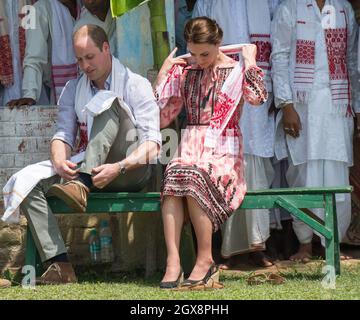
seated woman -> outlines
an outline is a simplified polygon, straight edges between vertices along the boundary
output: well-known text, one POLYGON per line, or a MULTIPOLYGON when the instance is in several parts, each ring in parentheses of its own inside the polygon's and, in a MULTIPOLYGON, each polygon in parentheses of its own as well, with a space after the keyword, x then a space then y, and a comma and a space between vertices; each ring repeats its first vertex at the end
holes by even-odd
POLYGON ((260 105, 268 98, 263 79, 263 73, 256 65, 256 45, 241 45, 240 61, 236 61, 226 55, 220 50, 223 34, 222 30, 215 21, 205 17, 189 20, 186 26, 184 34, 192 59, 196 62, 188 66, 184 57, 174 58, 176 48, 163 64, 155 84, 155 91, 161 111, 161 126, 166 128, 177 116, 185 105, 188 123, 176 154, 166 168, 162 189, 162 213, 167 251, 167 263, 166 272, 160 285, 162 289, 200 289, 207 287, 220 288, 219 279, 219 271, 212 258, 212 232, 217 231, 242 202, 246 192, 242 146, 242 135, 238 124, 244 99, 253 105, 260 105), (195 231, 198 246, 196 263, 188 279, 182 282, 183 274, 180 262, 179 250, 181 229, 189 216, 195 231))

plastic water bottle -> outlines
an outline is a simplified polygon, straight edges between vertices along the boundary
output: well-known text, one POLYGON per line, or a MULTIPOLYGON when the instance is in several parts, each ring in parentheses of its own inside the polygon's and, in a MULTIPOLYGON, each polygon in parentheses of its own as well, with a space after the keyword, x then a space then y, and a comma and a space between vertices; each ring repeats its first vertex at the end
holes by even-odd
POLYGON ((91 262, 95 264, 101 262, 101 251, 100 242, 97 231, 96 229, 92 229, 90 234, 89 241, 89 248, 90 252, 91 262))
POLYGON ((101 255, 101 259, 102 263, 109 263, 113 261, 114 257, 112 243, 112 236, 108 221, 106 220, 102 220, 100 224, 100 239, 101 255))

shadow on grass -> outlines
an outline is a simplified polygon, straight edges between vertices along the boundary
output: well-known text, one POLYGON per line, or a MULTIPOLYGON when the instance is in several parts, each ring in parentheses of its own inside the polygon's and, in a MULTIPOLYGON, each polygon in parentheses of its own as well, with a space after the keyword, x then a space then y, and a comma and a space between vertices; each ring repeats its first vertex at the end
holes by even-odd
POLYGON ((133 284, 135 283, 140 286, 158 286, 161 279, 161 275, 160 272, 156 272, 155 274, 150 277, 146 278, 145 275, 145 271, 142 269, 136 269, 130 272, 112 272, 110 266, 97 266, 87 267, 81 266, 83 267, 76 267, 76 272, 78 279, 79 284, 84 283, 103 283, 112 284, 116 283, 123 284, 133 284))

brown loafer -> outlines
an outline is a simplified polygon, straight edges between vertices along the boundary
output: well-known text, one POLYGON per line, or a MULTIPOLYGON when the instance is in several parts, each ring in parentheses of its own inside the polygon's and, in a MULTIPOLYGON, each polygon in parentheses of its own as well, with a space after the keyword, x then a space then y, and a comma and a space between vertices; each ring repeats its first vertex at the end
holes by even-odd
POLYGON ((36 284, 43 285, 57 285, 62 284, 77 283, 77 278, 74 270, 71 263, 67 262, 57 262, 52 264, 51 264, 41 277, 36 280, 36 284))
POLYGON ((8 280, 4 279, 0 279, 0 289, 5 288, 7 288, 11 286, 11 282, 8 280))
POLYGON ((54 184, 49 190, 47 194, 49 196, 54 196, 62 200, 72 209, 76 212, 86 212, 88 194, 90 190, 82 183, 78 181, 74 180, 63 184, 54 184))

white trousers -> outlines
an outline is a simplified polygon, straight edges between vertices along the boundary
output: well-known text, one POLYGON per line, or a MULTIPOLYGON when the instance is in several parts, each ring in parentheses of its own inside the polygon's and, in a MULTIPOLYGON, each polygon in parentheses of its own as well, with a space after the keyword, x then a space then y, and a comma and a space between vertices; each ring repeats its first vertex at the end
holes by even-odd
MULTIPOLYGON (((289 187, 332 187, 349 185, 349 168, 347 164, 342 162, 327 160, 313 160, 301 165, 294 166, 289 159, 289 168, 286 175, 289 187)), ((351 221, 351 198, 350 194, 338 194, 336 197, 336 203, 338 226, 339 238, 340 242, 345 236, 351 221)), ((293 227, 298 239, 301 244, 306 244, 311 243, 313 236, 313 230, 303 222, 295 218, 294 217, 293 227)), ((312 210, 320 219, 324 219, 324 209, 314 209, 312 210)), ((321 241, 324 247, 324 240, 321 236, 321 241)))
MULTIPOLYGON (((264 243, 270 237, 270 219, 269 210, 265 209, 257 209, 253 210, 237 210, 227 221, 222 228, 222 236, 223 238, 221 252, 222 256, 226 258, 238 254, 253 251, 261 249, 265 249, 264 243)), ((264 158, 252 155, 244 154, 245 166, 245 173, 247 186, 248 190, 268 189, 270 186, 274 177, 274 172, 270 158, 264 158)))

